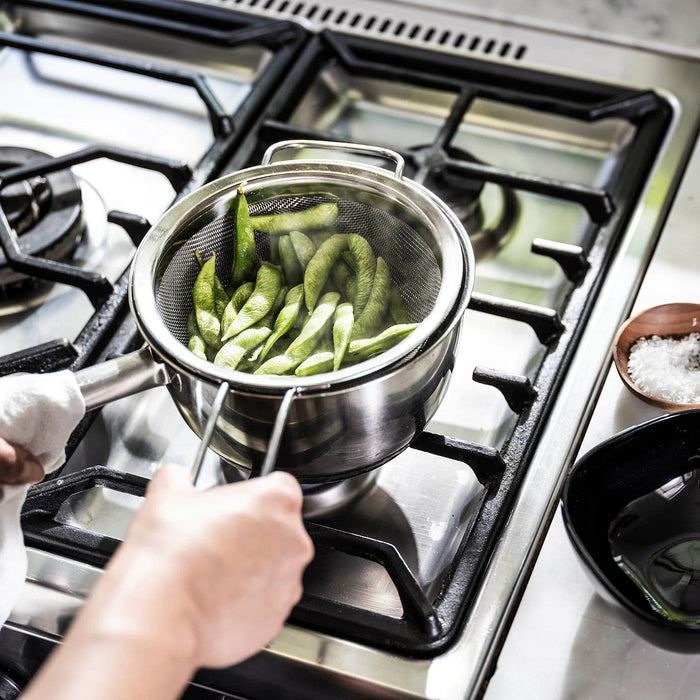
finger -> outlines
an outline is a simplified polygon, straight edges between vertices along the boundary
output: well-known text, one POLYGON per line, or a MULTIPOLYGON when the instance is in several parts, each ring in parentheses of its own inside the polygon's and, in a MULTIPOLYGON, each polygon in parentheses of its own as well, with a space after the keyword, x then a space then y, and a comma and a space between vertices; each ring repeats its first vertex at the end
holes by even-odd
POLYGON ((44 470, 41 464, 35 459, 33 455, 23 448, 12 444, 4 440, 0 440, 0 483, 14 485, 36 483, 42 480, 44 476, 44 470))
POLYGON ((181 492, 180 493, 192 491, 193 487, 190 479, 190 475, 187 469, 180 465, 174 464, 164 464, 154 474, 147 489, 146 496, 165 491, 181 492))

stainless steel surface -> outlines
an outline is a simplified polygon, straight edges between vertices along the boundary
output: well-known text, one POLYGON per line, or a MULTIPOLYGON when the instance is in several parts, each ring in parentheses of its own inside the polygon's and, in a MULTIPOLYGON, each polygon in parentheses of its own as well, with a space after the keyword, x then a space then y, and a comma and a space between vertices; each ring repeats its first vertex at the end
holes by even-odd
MULTIPOLYGON (((627 314, 671 203, 670 198, 697 134, 700 105, 694 85, 700 78, 698 62, 512 26, 508 26, 411 7, 393 19, 382 39, 407 43, 402 37, 394 38, 389 34, 399 21, 423 23, 427 26, 448 27, 453 37, 461 31, 494 36, 529 49, 519 64, 552 72, 643 88, 651 86, 670 100, 675 112, 672 126, 622 241, 571 368, 527 474, 515 507, 486 574, 486 579, 457 642, 448 652, 430 660, 410 661, 298 630, 286 629, 267 652, 270 665, 277 656, 295 655, 301 668, 317 668, 362 679, 379 693, 379 689, 390 697, 414 696, 444 699, 478 697, 495 661, 496 649, 520 595, 556 503, 561 482, 573 458, 599 390, 615 330, 627 314), (323 648, 323 661, 318 662, 319 648, 323 648)), ((358 8, 379 14, 397 6, 387 3, 353 3, 358 8)), ((455 406, 448 395, 441 407, 451 419, 455 406)), ((459 355, 452 387, 464 386, 456 377, 463 361, 459 355)), ((366 35, 361 23, 349 32, 366 35)), ((370 689, 356 697, 372 697, 370 689)), ((491 55, 482 57, 487 61, 501 60, 491 55)), ((499 367, 500 356, 488 363, 499 367)), ((448 44, 440 49, 457 53, 448 44)), ((449 431, 447 420, 438 429, 449 431)), ((545 169, 551 162, 539 159, 545 169)), ((546 221, 551 212, 541 212, 546 221)), ((624 134, 618 142, 624 148, 624 134)), ((473 423, 484 425, 484 418, 473 423)), ((467 369, 475 364, 465 361, 467 369)))
MULTIPOLYGON (((293 678, 298 698, 319 698, 317 684, 323 684, 327 696, 458 699, 480 696, 554 509, 559 487, 574 455, 601 384, 614 331, 628 311, 671 204, 675 188, 696 137, 700 112, 700 67, 696 61, 448 13, 401 3, 354 0, 349 12, 346 2, 323 3, 334 9, 328 23, 345 11, 348 17, 336 24, 343 31, 475 57, 488 62, 510 62, 522 67, 656 91, 667 98, 674 110, 671 126, 629 222, 549 419, 477 596, 453 645, 433 658, 412 659, 290 625, 253 660, 216 678, 204 675, 197 680, 212 687, 223 680, 260 698, 268 678, 293 678), (496 38, 496 48, 491 52, 454 45, 460 34, 496 38), (412 24, 437 28, 430 39, 408 37, 412 24), (366 30, 364 20, 373 14, 390 20, 366 30), (263 669, 256 691, 251 669, 263 669), (351 24, 355 12, 365 13, 356 25, 351 24), (449 31, 449 38, 440 44, 442 31, 449 31), (394 32, 403 21, 407 29, 394 32)), ((459 126, 458 139, 484 159, 598 186, 618 175, 619 158, 630 136, 630 125, 604 121, 597 125, 558 119, 480 101, 459 126)), ((543 350, 529 329, 515 323, 468 311, 464 323, 469 330, 460 346, 449 388, 428 428, 436 432, 499 447, 515 420, 498 393, 471 382, 472 367, 482 364, 524 375, 538 364, 543 350), (507 343, 481 342, 508 332, 507 343)), ((353 82, 338 68, 327 71, 314 90, 316 95, 331 94, 324 108, 306 103, 293 118, 298 123, 317 120, 347 131, 348 139, 362 132, 397 148, 408 138, 408 124, 427 138, 449 106, 451 96, 429 90, 413 92, 371 81, 353 82), (380 108, 369 98, 379 94, 380 108)), ((477 291, 554 307, 566 294, 567 284, 553 262, 529 256, 524 269, 516 265, 534 237, 545 235, 565 243, 585 242, 588 224, 578 207, 524 194, 517 235, 477 265, 477 291)), ((86 445, 80 447, 68 467, 100 463, 99 450, 106 450, 112 463, 149 475, 160 459, 177 452, 191 458, 196 440, 184 430, 175 435, 159 424, 173 405, 161 388, 106 406, 86 445), (153 433, 146 440, 141 422, 153 433)), ((460 479, 474 479, 469 467, 447 461, 440 469, 420 470, 424 456, 409 449, 379 470, 390 498, 413 525, 419 553, 418 572, 429 583, 445 562, 431 561, 427 542, 437 533, 441 544, 459 540, 460 531, 431 532, 431 523, 452 523, 457 512, 470 518, 460 479), (432 491, 434 473, 448 473, 444 486, 432 491), (401 500, 430 493, 423 504, 401 500), (415 490, 397 489, 412 478, 415 490)), ((50 639, 61 634, 99 574, 98 570, 42 552, 30 551, 30 575, 9 623, 0 635, 24 630, 50 639)), ((351 590, 348 599, 399 611, 379 580, 377 589, 351 590)), ((259 3, 245 10, 280 17, 279 4, 259 3)), ((486 186, 482 198, 498 202, 498 189, 486 186)), ((366 580, 379 578, 370 568, 360 570, 366 580)), ((239 2, 210 3, 241 10, 239 2)), ((210 460, 204 475, 215 474, 217 465, 210 460)), ((373 487, 354 503, 359 509, 373 487)))
POLYGON ((86 410, 93 410, 118 399, 158 386, 167 385, 171 380, 165 365, 155 362, 147 347, 127 355, 84 368, 76 372, 75 376, 84 399, 86 410))
POLYGON ((140 497, 100 486, 71 494, 61 505, 55 516, 55 522, 99 534, 118 540, 123 540, 130 522, 144 500, 140 497))

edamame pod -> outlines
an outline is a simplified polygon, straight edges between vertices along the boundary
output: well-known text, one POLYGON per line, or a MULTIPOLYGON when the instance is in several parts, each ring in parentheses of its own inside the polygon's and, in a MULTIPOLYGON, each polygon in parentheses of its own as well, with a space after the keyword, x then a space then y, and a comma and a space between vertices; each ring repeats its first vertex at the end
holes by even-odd
POLYGON ((258 328, 248 328, 243 331, 234 338, 223 345, 216 355, 213 361, 215 365, 232 369, 236 369, 246 353, 262 344, 271 333, 271 329, 266 327, 260 327, 258 328))
POLYGON ((388 308, 391 284, 391 276, 388 268, 381 255, 376 262, 376 270, 373 285, 366 305, 355 321, 352 331, 351 340, 367 337, 376 332, 388 308))
POLYGON ((357 287, 354 299, 354 310, 356 316, 360 316, 366 305, 371 293, 375 275, 376 267, 376 258, 371 246, 365 238, 356 234, 349 234, 348 239, 348 246, 354 262, 353 267, 356 273, 357 287))
POLYGON ((301 284, 290 289, 286 296, 285 303, 275 321, 273 332, 268 338, 263 347, 258 359, 262 362, 268 354, 273 346, 283 335, 289 331, 297 317, 302 303, 304 290, 301 284))
POLYGON ((199 334, 199 330, 196 323, 196 317, 194 309, 193 309, 188 316, 187 321, 187 327, 188 335, 191 336, 197 334, 199 334))
POLYGON ((288 285, 295 285, 303 280, 303 268, 298 259, 291 241, 290 236, 281 236, 279 239, 279 250, 280 262, 284 275, 285 280, 288 285))
MULTIPOLYGON (((229 296, 219 278, 215 272, 214 279, 214 299, 217 316, 221 319, 224 313, 226 307, 229 301, 229 296)), ((199 264, 200 268, 204 265, 204 261, 199 250, 195 250, 195 255, 199 264)))
POLYGON ((333 338, 333 359, 332 368, 334 371, 338 370, 341 364, 348 346, 353 325, 353 305, 350 303, 343 303, 338 305, 335 311, 333 328, 332 332, 333 338))
POLYGON ((354 364, 371 358, 391 348, 417 328, 419 324, 413 323, 411 324, 398 324, 388 328, 375 337, 351 341, 345 355, 345 364, 354 364))
POLYGON ((322 296, 316 308, 298 336, 289 346, 285 354, 271 358, 264 362, 253 374, 270 374, 281 375, 292 371, 308 357, 315 349, 332 317, 340 297, 338 293, 332 292, 322 296))
POLYGON ((238 313, 251 295, 256 284, 251 281, 242 284, 234 291, 227 305, 221 318, 221 330, 223 336, 228 329, 238 313))
POLYGON ((231 284, 234 288, 249 279, 253 271, 255 263, 255 245, 254 232, 249 213, 247 201, 240 187, 231 207, 235 217, 235 247, 231 278, 231 284))
POLYGON ((291 231, 289 235, 297 258, 302 268, 304 270, 316 251, 316 246, 312 240, 307 235, 300 231, 291 231))
POLYGON ((222 339, 225 342, 264 317, 271 309, 282 285, 282 273, 279 267, 268 262, 263 262, 258 271, 254 290, 226 331, 222 339))
POLYGON ((188 344, 188 349, 192 352, 198 357, 202 359, 207 360, 207 355, 206 351, 207 349, 206 344, 203 339, 199 334, 195 334, 190 337, 188 344))
POLYGON ((309 311, 313 311, 317 300, 329 276, 332 267, 340 255, 348 246, 348 234, 334 234, 320 245, 306 267, 304 274, 304 281, 305 303, 309 311))
POLYGON ((334 360, 332 352, 325 351, 323 352, 317 352, 307 359, 302 362, 295 370, 295 376, 307 376, 332 371, 334 360))
POLYGON ((356 290, 356 286, 355 273, 345 261, 341 257, 335 263, 331 269, 331 277, 336 287, 345 297, 349 301, 353 301, 356 290))
POLYGON ((332 202, 327 202, 316 205, 304 210, 251 217, 250 220, 255 230, 269 234, 282 234, 294 230, 311 230, 325 227, 331 225, 338 216, 338 205, 332 202))
POLYGON ((216 257, 213 251, 211 257, 202 266, 193 286, 192 294, 195 317, 199 333, 207 344, 216 348, 221 347, 220 332, 220 322, 216 312, 214 296, 215 261, 216 257))

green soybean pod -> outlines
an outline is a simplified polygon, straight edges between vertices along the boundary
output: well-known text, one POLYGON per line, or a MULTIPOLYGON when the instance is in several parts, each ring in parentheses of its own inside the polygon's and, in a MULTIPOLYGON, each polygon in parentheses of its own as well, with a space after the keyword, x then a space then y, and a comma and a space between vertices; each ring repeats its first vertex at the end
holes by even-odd
POLYGON ((281 236, 279 239, 279 249, 280 263, 284 274, 285 280, 288 285, 295 285, 301 282, 303 278, 303 269, 296 255, 290 236, 281 236))
POLYGON ((352 292, 356 291, 355 276, 354 272, 341 257, 335 263, 331 269, 331 278, 337 288, 348 301, 353 301, 352 292))
POLYGON ((229 296, 217 275, 214 276, 214 299, 216 312, 221 320, 229 301, 229 296))
POLYGON ((254 349, 263 343, 272 331, 268 328, 264 327, 252 327, 243 331, 234 338, 223 345, 216 355, 213 361, 215 365, 232 369, 236 369, 246 353, 254 349))
MULTIPOLYGON (((214 297, 216 312, 220 319, 222 318, 226 307, 229 301, 229 296, 219 278, 215 272, 214 279, 214 297)), ((199 250, 195 250, 195 255, 199 264, 200 268, 204 265, 204 261, 199 250)))
POLYGON ((221 346, 220 333, 220 322, 216 312, 214 297, 215 260, 215 252, 202 266, 193 286, 192 295, 195 317, 199 333, 208 345, 217 348, 221 346))
POLYGON ((337 371, 341 364, 349 343, 354 319, 352 303, 342 303, 337 306, 334 316, 334 322, 332 331, 333 339, 333 357, 332 370, 337 371))
POLYGON ((301 356, 299 362, 300 362, 311 353, 323 336, 325 330, 333 315, 340 298, 339 294, 335 292, 330 292, 323 295, 319 300, 318 306, 313 312, 297 338, 292 342, 287 351, 288 354, 296 354, 301 356))
POLYGON ((325 329, 332 317, 340 297, 338 293, 332 292, 322 296, 316 308, 298 336, 288 347, 285 354, 271 358, 264 362, 253 374, 284 374, 292 371, 312 353, 323 336, 325 329))
POLYGON ((206 351, 207 349, 206 344, 201 336, 197 332, 190 337, 188 344, 188 349, 192 352, 198 357, 202 359, 207 360, 207 356, 206 351))
POLYGON ((251 281, 242 284, 233 292, 221 318, 221 327, 222 335, 224 335, 240 310, 251 295, 256 284, 251 281))
POLYGON ((348 234, 334 234, 320 245, 306 267, 304 274, 305 303, 309 311, 313 311, 316 303, 329 276, 332 267, 340 255, 348 246, 348 234))
POLYGON ((224 334, 222 340, 225 342, 261 319, 269 313, 282 286, 282 275, 281 268, 266 261, 261 264, 258 271, 254 290, 224 334))
POLYGON ((379 326, 388 308, 391 284, 391 274, 381 255, 377 260, 375 277, 367 304, 361 313, 357 317, 352 330, 351 340, 371 336, 379 326))
POLYGON ((325 231, 311 232, 309 235, 315 247, 318 248, 322 243, 333 235, 332 231, 326 230, 325 231))
POLYGON ((249 279, 252 274, 255 263, 255 246, 254 231, 249 213, 247 201, 240 187, 231 207, 235 218, 235 247, 231 278, 231 284, 234 288, 249 279))
POLYGON ((367 304, 372 288, 374 280, 377 262, 373 249, 367 240, 363 237, 357 234, 349 234, 348 239, 348 246, 354 262, 353 267, 356 273, 357 287, 356 293, 354 299, 354 309, 357 316, 361 314, 367 304))
POLYGON ((269 312, 252 326, 254 328, 268 328, 272 331, 276 317, 283 306, 288 290, 287 286, 282 286, 277 294, 274 302, 269 312))
POLYGON ((419 324, 414 323, 410 324, 398 324, 388 328, 378 335, 374 337, 351 341, 346 352, 344 363, 348 365, 360 362, 371 358, 387 350, 409 335, 419 324))
POLYGON ((338 215, 338 205, 332 202, 327 202, 316 205, 304 210, 251 217, 250 219, 253 226, 258 231, 269 234, 282 234, 294 230, 304 231, 327 227, 333 223, 338 215))
POLYGON ((196 323, 196 317, 194 309, 193 309, 188 316, 187 321, 187 331, 189 336, 196 335, 194 334, 199 334, 199 330, 196 323))
POLYGON ((393 284, 390 291, 389 306, 389 311, 394 323, 397 324, 403 324, 408 323, 408 318, 404 302, 398 289, 393 284))
POLYGON ((262 362, 268 354, 274 345, 283 335, 289 331, 297 317, 302 303, 304 290, 302 284, 299 284, 289 290, 286 296, 284 306, 280 311, 275 321, 273 331, 265 343, 260 354, 258 359, 262 362))
POLYGON ((297 258, 302 268, 305 269, 316 251, 317 247, 311 239, 307 235, 300 231, 291 231, 289 235, 297 258))
POLYGON ((295 370, 295 376, 307 376, 331 371, 333 368, 333 353, 328 351, 317 352, 302 362, 295 370))

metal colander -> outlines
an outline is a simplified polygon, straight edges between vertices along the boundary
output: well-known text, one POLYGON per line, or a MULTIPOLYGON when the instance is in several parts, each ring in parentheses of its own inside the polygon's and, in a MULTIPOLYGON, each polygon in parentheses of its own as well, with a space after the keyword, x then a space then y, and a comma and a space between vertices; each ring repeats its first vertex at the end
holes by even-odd
MULTIPOLYGON (((211 381, 227 381, 251 392, 275 393, 293 387, 306 391, 326 391, 328 386, 338 387, 364 379, 376 372, 412 359, 438 341, 462 313, 473 282, 473 260, 466 232, 449 208, 426 188, 401 176, 401 156, 386 150, 397 163, 395 173, 373 166, 343 161, 297 160, 263 164, 225 176, 181 199, 167 211, 138 248, 132 267, 130 301, 139 329, 157 355, 179 371, 211 381), (213 250, 217 256, 217 273, 224 286, 229 283, 234 247, 235 223, 229 209, 239 187, 245 193, 251 216, 303 210, 323 202, 337 202, 339 214, 332 226, 332 232, 360 234, 368 240, 376 255, 383 257, 403 301, 409 321, 420 325, 397 345, 372 358, 329 374, 305 377, 254 375, 220 367, 197 357, 187 349, 187 319, 192 308, 191 291, 200 267, 194 252, 198 250, 207 259, 213 250)), ((273 236, 256 232, 256 261, 271 260, 270 242, 273 236)), ((385 150, 370 148, 373 155, 385 150)))
MULTIPOLYGON (((325 201, 334 201, 338 206, 339 214, 332 227, 333 233, 357 233, 368 240, 376 255, 383 257, 391 273, 392 281, 401 294, 409 322, 416 323, 423 321, 433 309, 440 290, 442 276, 440 266, 432 249, 413 227, 390 212, 373 205, 354 200, 305 195, 288 197, 284 196, 251 204, 250 211, 252 216, 303 210, 325 201)), ((230 214, 219 217, 197 230, 182 244, 164 269, 157 291, 157 305, 162 318, 170 333, 183 343, 188 342, 187 318, 192 308, 192 288, 200 268, 194 252, 198 249, 206 260, 213 250, 216 254, 217 273, 224 286, 229 284, 233 258, 235 234, 235 219, 230 214)), ((257 264, 271 258, 271 239, 276 236, 256 233, 256 252, 257 264)))

